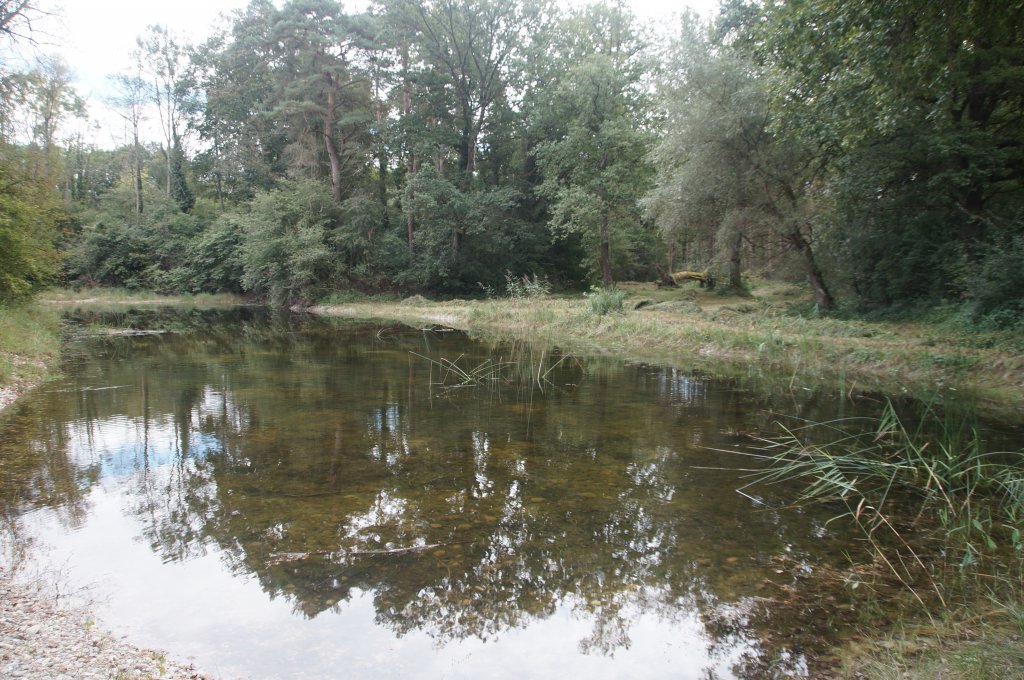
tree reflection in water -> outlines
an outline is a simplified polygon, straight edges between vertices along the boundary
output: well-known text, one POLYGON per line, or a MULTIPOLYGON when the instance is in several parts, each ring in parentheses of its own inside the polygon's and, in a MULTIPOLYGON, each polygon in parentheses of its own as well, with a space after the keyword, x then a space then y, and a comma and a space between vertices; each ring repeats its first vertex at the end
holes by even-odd
MULTIPOLYGON (((69 356, 65 381, 43 389, 6 416, 0 444, 7 463, 1 468, 4 515, 12 519, 34 507, 57 507, 70 528, 87 516, 90 488, 117 482, 153 551, 169 562, 190 560, 216 545, 237 575, 256 578, 270 598, 286 598, 304 618, 340 610, 355 597, 372 592, 377 622, 399 635, 427 631, 438 645, 471 637, 493 641, 566 608, 593 627, 574 647, 582 654, 611 656, 633 645, 634 623, 643 615, 669 623, 691 618, 699 622, 709 658, 727 658, 739 648, 747 651, 734 673, 753 677, 780 662, 798 670, 805 662, 800 652, 831 631, 812 608, 798 611, 778 605, 779 590, 803 588, 800 573, 777 573, 780 554, 797 563, 834 562, 850 544, 805 510, 771 510, 735 493, 738 460, 713 449, 730 449, 748 432, 771 428, 773 395, 739 380, 717 380, 675 369, 632 366, 601 358, 566 358, 556 349, 471 342, 460 334, 282 317, 248 312, 144 314, 119 321, 171 331, 155 336, 95 338, 81 341, 82 351, 69 356), (496 379, 465 386, 442 385, 437 366, 422 357, 478 364, 489 359, 511 368, 496 379)), ((838 405, 810 391, 784 407, 808 417, 834 418, 838 405)), ((827 593, 818 604, 828 606, 838 594, 827 593)))

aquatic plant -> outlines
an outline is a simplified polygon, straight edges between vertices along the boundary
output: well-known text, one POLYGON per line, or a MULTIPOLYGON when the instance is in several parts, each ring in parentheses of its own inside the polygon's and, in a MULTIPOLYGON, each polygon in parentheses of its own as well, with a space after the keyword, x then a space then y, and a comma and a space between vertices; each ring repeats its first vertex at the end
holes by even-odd
POLYGON ((489 356, 471 366, 462 353, 454 359, 442 357, 436 359, 413 352, 409 353, 428 362, 431 367, 429 382, 432 387, 454 388, 483 386, 493 390, 505 385, 537 387, 542 393, 549 386, 554 386, 550 375, 567 361, 582 369, 578 359, 574 355, 543 349, 536 351, 526 343, 514 343, 506 349, 509 355, 489 356))
POLYGON ((803 423, 797 428, 784 427, 782 436, 762 440, 751 454, 767 463, 740 492, 745 494, 752 486, 796 481, 804 484, 799 502, 837 502, 845 509, 837 518, 851 518, 862 530, 877 561, 912 592, 927 613, 924 597, 934 595, 944 608, 948 607, 953 578, 983 578, 990 593, 1004 589, 1019 598, 1024 567, 1024 451, 987 451, 971 418, 929 408, 914 427, 909 427, 889 401, 878 419, 844 419, 823 423, 803 423))
POLYGON ((437 378, 431 373, 431 384, 449 387, 477 386, 504 380, 508 369, 515 364, 495 359, 488 357, 474 366, 460 365, 465 355, 460 355, 453 360, 443 357, 436 359, 412 352, 410 353, 430 363, 432 367, 440 369, 437 378))

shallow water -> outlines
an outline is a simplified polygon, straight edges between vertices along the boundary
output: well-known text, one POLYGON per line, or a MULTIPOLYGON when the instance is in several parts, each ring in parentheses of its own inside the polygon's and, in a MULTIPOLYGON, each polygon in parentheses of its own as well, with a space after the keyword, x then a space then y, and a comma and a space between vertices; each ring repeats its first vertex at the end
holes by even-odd
POLYGON ((63 378, 22 399, 0 422, 0 507, 9 524, 92 598, 101 620, 138 644, 163 648, 225 678, 501 678, 583 676, 594 678, 731 678, 807 670, 807 653, 845 633, 843 590, 819 591, 809 585, 819 570, 843 565, 859 544, 830 511, 787 508, 792 489, 772 488, 738 494, 751 461, 733 452, 772 427, 779 413, 821 420, 852 412, 851 405, 806 389, 775 394, 746 380, 562 354, 558 349, 476 342, 449 330, 271 315, 258 310, 233 311, 147 311, 74 317, 76 327, 98 331, 70 343, 63 378), (110 325, 158 333, 106 335, 110 325))

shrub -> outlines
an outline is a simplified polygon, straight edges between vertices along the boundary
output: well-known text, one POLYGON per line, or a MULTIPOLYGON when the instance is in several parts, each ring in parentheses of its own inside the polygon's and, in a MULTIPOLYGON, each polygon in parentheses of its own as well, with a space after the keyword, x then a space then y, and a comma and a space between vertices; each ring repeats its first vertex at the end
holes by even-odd
POLYGON ((1018 235, 1010 240, 1006 247, 992 247, 967 279, 967 289, 970 299, 969 308, 973 321, 988 329, 1024 329, 1024 236, 1018 235))

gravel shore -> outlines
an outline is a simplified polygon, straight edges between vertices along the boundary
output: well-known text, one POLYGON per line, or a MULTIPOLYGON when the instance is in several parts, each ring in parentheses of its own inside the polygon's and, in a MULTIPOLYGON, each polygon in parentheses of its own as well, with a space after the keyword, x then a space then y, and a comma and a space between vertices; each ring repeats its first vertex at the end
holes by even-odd
POLYGON ((0 567, 0 677, 5 679, 52 680, 106 679, 113 680, 209 680, 209 676, 204 675, 191 666, 169 661, 162 652, 135 647, 98 629, 87 608, 60 606, 46 586, 22 582, 0 567))

